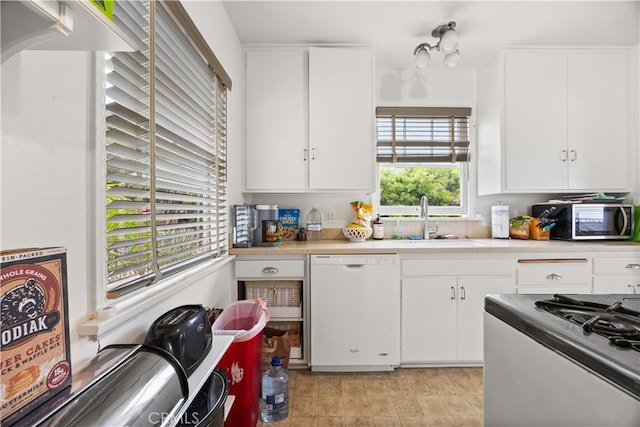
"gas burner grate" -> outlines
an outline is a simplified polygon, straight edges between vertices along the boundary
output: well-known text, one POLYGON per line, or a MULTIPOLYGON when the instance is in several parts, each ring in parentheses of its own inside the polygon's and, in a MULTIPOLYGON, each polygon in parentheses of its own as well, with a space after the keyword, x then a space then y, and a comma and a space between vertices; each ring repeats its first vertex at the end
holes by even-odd
POLYGON ((624 307, 624 299, 617 301, 611 305, 576 300, 563 295, 555 294, 553 300, 542 300, 535 303, 537 307, 573 323, 580 325, 586 333, 594 333, 606 337, 613 345, 630 348, 640 352, 640 312, 624 307))

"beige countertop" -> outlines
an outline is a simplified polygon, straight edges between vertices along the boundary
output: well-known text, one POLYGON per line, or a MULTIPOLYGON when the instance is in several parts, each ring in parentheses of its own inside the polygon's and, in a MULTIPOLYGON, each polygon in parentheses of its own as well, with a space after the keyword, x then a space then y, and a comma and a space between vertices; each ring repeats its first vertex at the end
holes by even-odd
POLYGON ((362 242, 353 242, 346 240, 298 241, 283 241, 276 247, 231 248, 230 255, 297 255, 320 254, 360 254, 367 253, 371 254, 394 253, 402 254, 419 253, 497 253, 520 252, 538 253, 591 252, 599 253, 603 252, 614 253, 624 251, 637 251, 640 255, 640 243, 627 241, 588 241, 576 242, 553 240, 536 240, 496 239, 481 238, 477 239, 441 239, 412 241, 407 239, 399 240, 386 239, 382 240, 369 240, 362 242))

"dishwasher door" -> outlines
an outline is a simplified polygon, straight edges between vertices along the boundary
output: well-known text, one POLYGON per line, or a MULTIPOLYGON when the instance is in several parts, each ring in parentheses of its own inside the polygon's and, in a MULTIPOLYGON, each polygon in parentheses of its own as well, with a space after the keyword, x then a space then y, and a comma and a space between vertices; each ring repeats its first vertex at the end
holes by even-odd
POLYGON ((313 371, 388 371, 399 365, 400 357, 400 269, 398 255, 312 255, 310 264, 311 346, 310 366, 313 371))

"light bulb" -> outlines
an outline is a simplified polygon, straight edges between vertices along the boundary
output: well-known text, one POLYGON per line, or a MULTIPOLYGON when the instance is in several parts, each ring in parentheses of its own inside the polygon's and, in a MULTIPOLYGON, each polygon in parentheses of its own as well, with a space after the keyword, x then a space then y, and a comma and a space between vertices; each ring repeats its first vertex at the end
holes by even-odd
POLYGON ((455 51, 450 53, 446 55, 444 59, 444 63, 447 67, 452 68, 460 64, 461 62, 461 56, 459 51, 455 49, 455 51))
POLYGON ((446 53, 453 52, 457 47, 457 43, 458 39, 456 31, 453 29, 445 31, 442 35, 440 39, 440 49, 446 53))
POLYGON ((415 55, 414 65, 416 69, 423 69, 429 66, 431 59, 430 55, 427 49, 423 47, 421 47, 417 52, 415 55))

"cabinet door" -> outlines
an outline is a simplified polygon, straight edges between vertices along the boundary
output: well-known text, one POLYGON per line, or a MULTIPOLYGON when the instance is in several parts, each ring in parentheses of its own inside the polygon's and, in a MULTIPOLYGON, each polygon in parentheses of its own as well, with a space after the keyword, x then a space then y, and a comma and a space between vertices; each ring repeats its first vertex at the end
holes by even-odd
POLYGON ((506 189, 510 191, 553 190, 565 189, 567 185, 567 164, 562 159, 567 148, 567 96, 566 53, 527 52, 525 53, 508 53, 505 57, 505 165, 506 174, 505 181, 506 189))
POLYGON ((608 53, 568 53, 568 146, 570 151, 569 172, 569 188, 576 190, 616 190, 625 191, 628 187, 629 130, 628 117, 629 94, 628 85, 628 58, 626 53, 612 52, 608 53))
POLYGON ((251 191, 278 190, 293 191, 307 189, 307 96, 306 53, 302 50, 258 50, 246 52, 246 189, 251 191))
POLYGON ((401 337, 401 359, 402 363, 423 362, 452 361, 457 359, 457 289, 456 278, 406 278, 402 280, 401 337))
POLYGON ((621 276, 596 276, 593 280, 593 294, 640 294, 640 280, 631 276, 627 277, 621 276))
POLYGON ((472 278, 458 278, 458 350, 457 359, 463 361, 483 361, 483 324, 484 300, 487 294, 515 293, 515 285, 511 277, 484 277, 472 278))
POLYGON ((350 48, 309 48, 309 143, 310 155, 309 185, 310 189, 324 190, 339 189, 371 191, 373 187, 374 142, 373 135, 374 124, 372 54, 370 50, 350 48))

